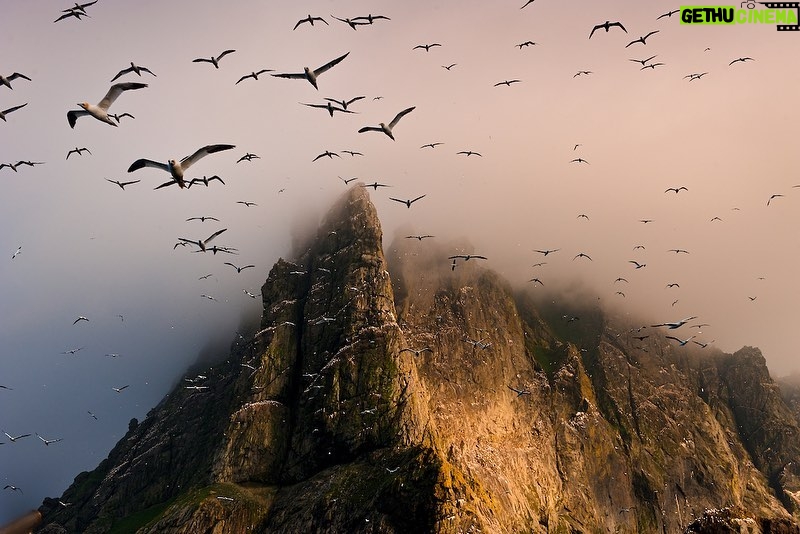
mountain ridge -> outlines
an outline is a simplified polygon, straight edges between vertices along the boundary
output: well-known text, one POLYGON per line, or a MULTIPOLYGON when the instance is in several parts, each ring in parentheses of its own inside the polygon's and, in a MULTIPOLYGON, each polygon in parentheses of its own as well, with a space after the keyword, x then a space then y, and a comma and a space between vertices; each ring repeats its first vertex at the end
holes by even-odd
POLYGON ((128 432, 95 471, 80 474, 61 498, 69 508, 47 499, 41 508, 47 525, 41 532, 485 532, 673 532, 712 532, 714 516, 732 526, 749 520, 760 529, 740 532, 800 532, 799 422, 782 397, 759 350, 748 346, 733 354, 673 347, 658 331, 639 343, 624 322, 593 307, 584 307, 579 321, 542 305, 473 261, 460 263, 455 270, 440 260, 448 255, 438 244, 398 242, 384 256, 380 223, 365 188, 355 186, 331 210, 307 248, 294 262, 278 260, 262 288, 263 315, 259 329, 250 339, 236 339, 228 359, 179 386, 140 423, 132 421, 128 432))

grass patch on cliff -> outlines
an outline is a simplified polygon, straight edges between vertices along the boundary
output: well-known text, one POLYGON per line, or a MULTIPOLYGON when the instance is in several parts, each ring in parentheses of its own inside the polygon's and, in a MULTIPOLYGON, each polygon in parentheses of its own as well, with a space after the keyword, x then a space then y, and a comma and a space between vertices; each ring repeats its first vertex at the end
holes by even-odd
POLYGON ((142 528, 157 520, 171 505, 175 499, 166 502, 154 505, 138 512, 136 512, 120 520, 113 523, 109 534, 133 534, 142 528))

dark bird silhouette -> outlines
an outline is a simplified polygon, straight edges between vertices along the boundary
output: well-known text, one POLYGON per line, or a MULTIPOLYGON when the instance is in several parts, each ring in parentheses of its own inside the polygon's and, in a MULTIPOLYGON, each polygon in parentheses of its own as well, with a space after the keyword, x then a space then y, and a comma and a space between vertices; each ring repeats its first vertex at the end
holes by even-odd
POLYGON ((18 72, 15 72, 6 77, 0 74, 0 85, 7 86, 8 88, 14 90, 10 82, 15 79, 21 78, 30 81, 32 80, 28 77, 18 72))
POLYGON ((96 105, 85 102, 77 104, 83 109, 79 110, 71 110, 67 112, 67 117, 70 127, 74 128, 78 118, 88 115, 96 119, 116 127, 119 125, 108 116, 108 109, 121 94, 125 91, 146 88, 147 84, 135 82, 127 82, 112 85, 102 100, 96 105))
POLYGON ((528 281, 534 283, 534 285, 537 283, 541 285, 542 286, 544 286, 543 282, 538 278, 533 278, 528 281))
POLYGON ((452 64, 445 66, 446 65, 442 65, 442 69, 443 68, 449 71, 454 67, 458 65, 456 63, 452 63, 452 64))
POLYGON ((666 339, 670 339, 678 342, 680 346, 684 346, 690 342, 695 336, 691 336, 685 340, 681 340, 681 339, 674 336, 665 336, 666 339))
POLYGON ((660 63, 654 63, 643 66, 640 70, 645 70, 643 69, 649 68, 653 70, 655 70, 655 68, 659 66, 663 66, 666 64, 658 62, 660 63))
POLYGON ((464 261, 468 261, 473 258, 487 260, 488 258, 484 256, 480 255, 467 254, 464 254, 460 255, 456 255, 448 257, 448 259, 452 260, 463 259, 464 261))
POLYGON ((253 268, 256 266, 252 264, 241 267, 239 267, 229 262, 225 262, 224 264, 232 267, 236 269, 237 273, 241 273, 242 270, 249 268, 253 268))
POLYGON ((650 32, 644 36, 642 36, 626 45, 626 48, 636 43, 641 42, 641 43, 646 45, 646 39, 650 37, 650 36, 660 32, 660 30, 655 30, 650 32))
POLYGON ((737 62, 743 62, 743 63, 749 60, 754 60, 753 58, 749 57, 742 57, 735 59, 729 63, 729 67, 730 66, 737 62))
POLYGON ((26 106, 27 106, 28 103, 27 103, 20 105, 11 107, 3 110, 0 110, 0 119, 1 119, 5 122, 7 122, 6 115, 10 113, 20 109, 26 106))
POLYGON ((677 254, 680 253, 688 254, 690 253, 686 250, 682 249, 670 249, 667 251, 674 252, 677 254))
POLYGON ((646 59, 641 60, 639 59, 629 59, 629 61, 640 63, 642 66, 646 66, 646 63, 651 60, 658 56, 654 55, 646 59))
POLYGON ((409 235, 404 237, 407 239, 416 239, 420 241, 427 238, 432 238, 436 236, 430 235, 409 235))
POLYGON ((678 13, 681 11, 678 9, 676 10, 672 10, 659 16, 658 16, 656 20, 660 20, 662 18, 666 17, 670 17, 674 14, 678 13))
POLYGON ((356 21, 355 19, 345 18, 341 18, 331 15, 335 19, 341 22, 345 23, 349 26, 354 30, 357 30, 357 25, 367 25, 371 23, 356 21))
POLYGON ((191 60, 196 63, 203 62, 211 63, 215 68, 219 69, 219 62, 223 57, 227 55, 235 52, 236 50, 230 49, 224 51, 215 57, 213 56, 209 58, 199 58, 191 60))
POLYGON ((334 116, 334 112, 352 113, 356 113, 355 112, 334 106, 331 102, 324 104, 314 104, 302 103, 307 106, 321 109, 325 109, 329 114, 332 118, 334 116))
POLYGON ((592 71, 579 70, 573 77, 573 78, 577 77, 581 75, 587 75, 592 74, 592 71))
POLYGON ((580 214, 575 218, 583 218, 587 220, 589 220, 589 219, 588 215, 584 214, 580 214))
POLYGON ((616 278, 618 279, 615 279, 614 283, 620 282, 624 282, 628 283, 628 280, 624 278, 620 277, 616 278))
POLYGON ((197 245, 201 251, 206 251, 208 243, 219 235, 228 229, 223 229, 214 233, 210 236, 204 240, 192 240, 185 238, 179 238, 179 241, 189 244, 197 245))
POLYGON ((379 182, 374 182, 370 184, 363 184, 362 187, 372 187, 376 192, 378 187, 392 187, 390 186, 385 184, 377 183, 379 182))
POLYGON ((415 46, 412 50, 415 49, 424 49, 427 53, 433 47, 441 47, 442 45, 438 43, 432 43, 430 44, 424 44, 415 46))
POLYGON ((404 348, 400 350, 400 353, 406 352, 410 352, 417 356, 425 352, 429 352, 433 353, 434 351, 429 347, 423 347, 425 348, 418 349, 408 348, 404 348))
POLYGON ((534 2, 536 0, 527 0, 527 2, 519 9, 524 9, 526 7, 530 4, 534 2))
POLYGON ((316 156, 312 161, 313 162, 314 162, 324 157, 329 157, 327 158, 331 159, 335 156, 339 158, 341 158, 338 153, 326 150, 326 151, 316 156))
POLYGON ((582 253, 578 253, 575 257, 574 255, 573 261, 581 257, 587 258, 588 260, 593 261, 591 257, 586 254, 581 252, 582 253))
POLYGON ((390 138, 394 140, 393 132, 392 130, 403 117, 415 109, 415 106, 403 110, 396 115, 388 125, 382 122, 376 127, 369 126, 360 128, 357 133, 363 133, 369 131, 377 131, 385 133, 390 138))
POLYGON ((128 117, 134 119, 136 118, 131 114, 126 112, 119 114, 110 114, 109 112, 108 116, 113 119, 118 123, 120 123, 120 120, 125 117, 128 117))
POLYGON ((606 33, 609 32, 610 28, 617 26, 621 28, 626 34, 628 32, 623 25, 619 21, 615 22, 605 21, 605 23, 596 25, 593 28, 590 34, 589 39, 590 39, 595 31, 599 29, 605 29, 606 33))
POLYGON ((621 291, 618 291, 614 293, 621 296, 623 297, 626 297, 625 293, 621 291))
POLYGON ((84 11, 74 10, 67 10, 53 22, 55 23, 70 17, 74 17, 81 21, 81 17, 89 17, 84 11))
POLYGON ((353 181, 358 179, 359 178, 355 177, 347 179, 343 178, 340 175, 338 178, 343 181, 345 185, 346 185, 353 181))
POLYGON ((89 320, 87 317, 83 316, 79 316, 79 317, 75 319, 75 320, 72 324, 74 325, 81 321, 84 321, 89 322, 89 320))
POLYGON ((779 194, 775 194, 771 195, 767 202, 767 206, 769 206, 772 200, 776 198, 782 197, 785 195, 779 194))
POLYGON ((666 286, 666 288, 671 288, 676 287, 680 288, 680 285, 677 283, 668 283, 666 286))
POLYGON ((684 186, 680 186, 682 187, 675 187, 667 188, 664 192, 666 193, 672 191, 673 191, 677 194, 678 193, 682 190, 688 191, 688 188, 684 186))
POLYGON ((476 156, 483 157, 482 154, 472 151, 468 150, 466 151, 460 151, 455 154, 462 154, 467 156, 467 157, 475 155, 476 156))
POLYGON ((76 147, 76 148, 69 150, 65 159, 69 158, 71 154, 76 153, 81 156, 83 152, 87 152, 90 154, 92 154, 90 150, 89 149, 85 147, 81 148, 76 147))
MULTIPOLYGON (((197 183, 201 183, 208 187, 210 182, 216 180, 220 182, 224 185, 226 184, 218 175, 214 175, 210 177, 203 176, 202 178, 193 178, 186 184, 188 188, 197 183)), ((157 187, 156 189, 170 185, 177 182, 171 181, 157 187)))
POLYGON ((125 386, 117 387, 112 387, 112 388, 115 392, 119 393, 129 387, 129 385, 123 385, 125 386))
POLYGON ((704 75, 708 74, 708 72, 704 72, 702 73, 695 73, 684 76, 684 79, 689 78, 689 81, 692 81, 701 79, 704 75))
POLYGON ((639 222, 646 224, 654 221, 650 219, 640 219, 639 222))
POLYGON ((429 148, 434 148, 437 146, 444 144, 445 143, 439 142, 436 142, 432 143, 428 143, 421 146, 420 149, 429 148))
MULTIPOLYGON (((528 390, 524 389, 517 389, 509 385, 506 386, 515 393, 516 393, 518 398, 523 395, 529 395, 532 393, 528 390)), ((534 0, 530 0, 531 2, 534 0)))
POLYGON ((4 490, 9 489, 16 492, 17 491, 24 495, 24 493, 19 487, 12 485, 9 484, 4 486, 4 490))
POLYGON ((112 83, 117 79, 125 74, 132 72, 136 74, 141 77, 141 72, 145 72, 150 74, 155 77, 156 75, 150 70, 147 67, 139 66, 131 62, 130 67, 123 69, 116 74, 111 80, 112 83))
POLYGON ((366 24, 373 24, 375 20, 391 20, 390 18, 385 16, 379 15, 372 15, 371 13, 366 16, 359 16, 352 19, 355 22, 362 21, 366 21, 366 24))
POLYGON ((545 257, 550 254, 556 252, 560 250, 561 249, 555 249, 537 250, 535 248, 534 252, 540 253, 544 255, 545 257))
POLYGON ((390 201, 391 200, 404 204, 409 208, 410 208, 413 203, 425 197, 427 195, 421 195, 421 196, 411 199, 404 200, 390 197, 390 201))
POLYGON ((523 47, 534 46, 538 44, 538 43, 529 40, 522 43, 515 45, 517 47, 521 50, 523 47))
POLYGON ((260 159, 260 156, 248 152, 237 160, 237 164, 238 163, 242 161, 251 161, 254 159, 260 159))
POLYGON ((359 96, 348 99, 338 100, 331 98, 323 98, 326 100, 338 104, 343 110, 347 110, 349 105, 357 101, 365 98, 365 96, 359 96))
POLYGON ((349 55, 350 52, 338 57, 323 65, 313 70, 308 67, 304 67, 304 73, 286 73, 272 74, 272 76, 290 79, 305 79, 316 89, 318 90, 317 79, 320 75, 339 63, 349 55))
POLYGON ((581 158, 576 158, 572 160, 569 162, 573 162, 582 163, 588 164, 590 163, 586 160, 581 158))
POLYGON ((517 79, 513 79, 511 80, 505 80, 494 84, 494 87, 497 87, 503 85, 510 87, 512 84, 521 82, 521 80, 517 79))
POLYGON ((643 264, 638 262, 634 260, 629 260, 629 264, 630 263, 634 265, 636 269, 640 269, 646 266, 646 264, 643 264))
POLYGON ((180 188, 186 187, 186 183, 184 179, 184 174, 187 169, 202 158, 210 154, 235 148, 235 145, 220 144, 215 145, 210 145, 200 148, 192 154, 183 158, 179 162, 173 159, 168 160, 166 164, 147 159, 141 159, 134 161, 128 169, 129 173, 145 167, 150 167, 160 169, 170 173, 172 177, 172 181, 162 185, 161 187, 168 185, 174 182, 178 184, 180 188))
POLYGON ((309 14, 307 17, 298 21, 293 28, 295 31, 300 25, 304 23, 309 23, 312 27, 315 21, 320 21, 328 25, 327 21, 321 17, 313 17, 309 14))
POLYGON ((260 69, 262 70, 252 72, 239 78, 235 85, 240 83, 241 82, 246 79, 251 78, 255 80, 258 80, 258 76, 264 73, 271 72, 273 72, 273 69, 260 69))
POLYGON ((244 201, 238 201, 235 203, 242 204, 246 207, 248 207, 257 206, 258 204, 254 202, 244 201))
POLYGON ((674 322, 651 325, 651 327, 660 327, 664 326, 670 329, 676 329, 682 326, 688 322, 692 320, 697 318, 697 316, 692 316, 675 322, 674 322))

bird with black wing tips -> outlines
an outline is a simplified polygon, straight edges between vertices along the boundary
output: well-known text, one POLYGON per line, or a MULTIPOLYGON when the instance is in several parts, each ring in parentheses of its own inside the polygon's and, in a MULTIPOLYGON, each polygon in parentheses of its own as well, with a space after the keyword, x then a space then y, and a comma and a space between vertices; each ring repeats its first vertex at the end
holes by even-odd
POLYGON ((691 317, 674 322, 655 324, 650 327, 660 327, 664 326, 670 329, 675 329, 679 328, 690 321, 697 318, 697 316, 689 316, 691 317))
POLYGON ((227 230, 228 229, 222 229, 214 233, 204 240, 192 240, 185 238, 179 238, 179 241, 189 244, 197 245, 201 251, 205 252, 207 249, 207 244, 215 238, 227 230))
POLYGON ((32 80, 28 77, 18 72, 15 72, 6 77, 0 74, 0 85, 4 85, 13 90, 10 82, 15 79, 20 78, 24 79, 28 81, 32 80))
POLYGON ((345 18, 341 18, 331 15, 335 19, 341 22, 345 23, 349 26, 354 30, 357 30, 357 26, 362 25, 367 25, 371 23, 356 21, 355 19, 345 18))
POLYGON ((141 77, 141 72, 145 72, 150 74, 156 76, 153 72, 146 67, 141 66, 137 65, 133 62, 131 62, 130 67, 123 69, 116 74, 110 81, 113 82, 125 74, 133 72, 134 73, 141 77))
MULTIPOLYGON (((204 184, 207 187, 209 187, 210 182, 216 180, 225 185, 225 183, 218 175, 214 175, 210 177, 203 176, 202 178, 194 178, 189 181, 185 186, 189 189, 192 185, 200 183, 204 184)), ((157 189, 171 185, 177 182, 172 180, 155 188, 157 189)))
POLYGON ((118 123, 120 122, 122 118, 127 117, 128 117, 132 119, 136 119, 135 118, 132 114, 125 112, 124 113, 118 114, 113 114, 109 113, 108 116, 113 119, 118 123))
POLYGON ((357 101, 365 98, 365 96, 359 96, 349 99, 338 100, 331 98, 323 98, 326 100, 338 104, 343 110, 347 110, 349 105, 357 101))
POLYGON ((390 197, 390 200, 398 202, 407 206, 407 208, 410 208, 413 203, 425 197, 427 195, 422 195, 412 199, 406 199, 406 200, 394 198, 390 197))
POLYGON ((361 16, 355 17, 351 20, 355 22, 363 20, 366 21, 366 24, 373 24, 375 20, 391 20, 390 18, 382 15, 374 15, 370 13, 366 16, 361 16))
POLYGON ((742 57, 735 59, 729 63, 729 67, 730 66, 737 62, 741 62, 744 63, 749 60, 754 61, 754 59, 750 57, 742 57))
POLYGON ((370 184, 362 184, 361 186, 366 188, 371 187, 376 191, 377 191, 378 187, 391 187, 390 185, 379 183, 377 181, 370 184))
POLYGON ((253 268, 256 266, 251 264, 241 267, 237 266, 234 264, 230 262, 224 262, 225 265, 228 265, 232 267, 239 273, 248 268, 253 268))
POLYGON ((340 112, 353 114, 357 113, 350 110, 345 109, 334 106, 331 102, 324 104, 319 104, 301 103, 304 105, 310 107, 327 110, 329 114, 332 118, 334 116, 334 112, 340 112))
POLYGON ((670 336, 668 335, 664 338, 676 341, 677 341, 680 346, 684 346, 690 342, 695 336, 690 336, 689 338, 682 340, 681 339, 674 336, 670 336))
POLYGON ((131 82, 113 84, 102 100, 96 105, 85 102, 77 104, 83 109, 79 110, 71 110, 67 112, 68 122, 71 128, 74 128, 78 118, 84 116, 89 115, 100 121, 115 126, 119 126, 108 116, 108 109, 124 91, 141 89, 149 86, 145 83, 131 82))
POLYGON ((585 258, 591 261, 593 261, 591 257, 588 255, 582 252, 580 252, 574 256, 573 261, 579 258, 585 258))
POLYGON ((117 387, 112 387, 112 388, 115 392, 119 393, 129 387, 129 385, 123 385, 125 386, 117 387))
POLYGON ((248 152, 237 160, 236 164, 237 163, 244 161, 251 161, 254 159, 262 159, 258 155, 251 153, 248 152))
POLYGON ((338 153, 329 151, 330 150, 326 150, 326 151, 316 156, 311 162, 315 162, 320 159, 324 157, 329 157, 327 158, 331 159, 335 156, 339 158, 341 158, 341 157, 338 153))
POLYGON ((505 80, 498 82, 494 84, 494 87, 497 87, 503 85, 510 87, 513 84, 517 83, 521 83, 521 80, 517 79, 512 79, 510 80, 505 80))
POLYGON ((646 267, 646 264, 640 263, 634 260, 629 260, 629 263, 633 264, 635 267, 635 269, 640 269, 646 267))
POLYGON ((672 15, 680 12, 680 9, 675 9, 677 10, 671 10, 666 13, 662 14, 663 15, 658 16, 656 20, 660 20, 662 18, 666 17, 670 17, 670 19, 672 15))
POLYGON ((468 157, 473 155, 475 156, 484 157, 479 153, 474 151, 468 150, 463 150, 465 151, 460 151, 455 154, 460 155, 464 155, 468 157))
POLYGON ((425 234, 427 235, 409 235, 404 237, 407 239, 417 239, 418 241, 422 241, 423 239, 436 237, 435 236, 425 234))
POLYGON ((377 127, 367 126, 358 130, 358 133, 363 133, 369 131, 375 131, 382 132, 387 135, 390 139, 395 140, 393 133, 393 129, 403 117, 415 109, 415 106, 403 110, 396 115, 388 125, 382 122, 377 127))
POLYGON ((304 67, 304 73, 286 73, 272 74, 272 76, 290 79, 305 79, 316 89, 318 89, 317 80, 320 75, 339 63, 348 56, 350 52, 348 52, 313 70, 308 67, 304 67))
POLYGON ((679 186, 681 187, 675 187, 667 188, 664 192, 666 193, 672 191, 673 191, 677 194, 678 193, 682 190, 684 190, 688 192, 688 188, 684 186, 679 186))
POLYGON ((484 256, 480 255, 470 254, 461 254, 457 255, 454 255, 447 258, 451 260, 463 259, 464 261, 468 261, 471 259, 480 259, 487 260, 488 258, 484 256))
POLYGON ((186 219, 186 223, 187 222, 194 220, 198 220, 202 222, 205 222, 206 220, 210 220, 214 221, 219 222, 219 219, 214 217, 208 216, 199 216, 195 217, 191 217, 186 219))
POLYGON ((69 150, 65 159, 69 159, 70 155, 74 153, 79 154, 77 155, 82 155, 83 152, 87 152, 91 155, 92 154, 90 150, 88 148, 84 147, 80 148, 76 147, 76 148, 69 150))
POLYGON ((426 44, 416 45, 412 50, 418 49, 422 49, 426 51, 427 52, 429 52, 431 48, 435 47, 439 47, 443 46, 439 43, 429 43, 431 44, 426 44))
POLYGON ((172 177, 172 181, 158 187, 177 183, 181 189, 186 187, 186 183, 184 179, 184 174, 187 169, 202 158, 210 154, 235 148, 236 145, 220 144, 208 145, 199 149, 192 154, 181 159, 180 162, 173 159, 168 160, 166 164, 147 159, 139 159, 133 162, 128 169, 129 173, 145 167, 150 167, 160 169, 170 173, 172 177))
POLYGON ((629 61, 640 63, 643 67, 646 66, 647 62, 658 56, 654 55, 646 59, 641 60, 639 59, 629 59, 629 61))
POLYGON ((219 69, 219 62, 224 56, 233 53, 237 51, 233 49, 229 49, 224 51, 215 57, 213 56, 209 58, 199 58, 191 60, 196 63, 203 62, 211 63, 216 69, 219 69))
POLYGON ((590 33, 589 40, 597 29, 605 29, 606 33, 608 33, 611 27, 619 27, 626 33, 628 32, 623 25, 619 21, 611 22, 607 20, 605 23, 595 25, 590 33))

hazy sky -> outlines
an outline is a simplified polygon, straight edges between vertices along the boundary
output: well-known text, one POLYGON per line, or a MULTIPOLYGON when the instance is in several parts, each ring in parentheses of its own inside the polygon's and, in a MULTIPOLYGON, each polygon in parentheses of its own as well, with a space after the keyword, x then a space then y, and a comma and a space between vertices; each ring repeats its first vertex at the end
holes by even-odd
POLYGON ((521 10, 524 0, 439 2, 337 1, 280 2, 141 1, 101 0, 87 10, 91 18, 53 22, 71 2, 0 0, 0 73, 29 76, 0 89, 0 110, 28 102, 0 125, 0 163, 37 160, 42 166, 0 169, 0 318, 0 384, 14 389, 0 389, 0 431, 64 439, 47 447, 34 436, 0 447, 0 485, 15 484, 26 493, 0 492, 0 522, 62 492, 78 472, 94 468, 126 430, 130 417, 144 418, 212 339, 229 342, 242 315, 258 316, 260 304, 242 291, 258 292, 274 260, 288 254, 298 227, 308 227, 346 187, 337 176, 392 185, 371 194, 383 222, 386 247, 397 234, 424 233, 468 242, 515 285, 537 276, 549 288, 579 288, 644 321, 674 321, 694 314, 710 325, 697 337, 730 352, 746 344, 762 348, 774 376, 796 371, 800 193, 797 162, 800 35, 767 25, 680 26, 676 17, 655 19, 678 6, 667 2, 538 0, 521 10), (134 159, 180 159, 206 144, 231 143, 237 148, 199 160, 189 177, 220 175, 226 184, 152 190, 169 176, 156 168, 125 172, 134 159), (110 87, 111 77, 134 61, 158 76, 127 74, 117 81, 144 81, 149 88, 123 93, 109 111, 135 115, 115 128, 85 116, 70 130, 65 114, 83 100, 96 104, 110 87), (241 76, 265 68, 287 73, 320 66, 349 51, 349 57, 319 77, 318 92, 306 81, 263 76, 234 85, 241 76), (213 243, 238 248, 237 256, 198 254, 173 246, 179 238, 203 239, 221 228, 229 229, 213 243), (395 127, 395 142, 379 132, 356 133, 360 127, 390 121, 400 109, 417 106, 395 127), (300 105, 363 96, 346 116, 300 105), (371 13, 391 17, 354 30, 331 17, 350 18, 371 13), (587 38, 594 24, 620 20, 629 33, 615 29, 587 38), (218 54, 235 48, 216 68, 191 60, 218 54), (664 66, 644 70, 634 61, 652 56, 664 66), (293 26, 309 14, 326 18, 325 24, 293 26), (427 196, 409 208, 388 199, 427 196), (104 179, 141 181, 122 190, 104 179), (223 262, 257 265, 238 274, 223 262), (326 150, 341 152, 341 158, 311 160, 326 150), (218 217, 221 222, 184 221, 200 215, 218 217), (646 44, 624 45, 656 29, 646 44), (235 162, 248 151, 261 156, 251 162, 235 162), (91 154, 65 156, 75 148, 89 147, 91 154), (413 46, 440 42, 427 53, 413 46), (559 248, 546 258, 532 250, 559 248), (522 80, 510 87, 493 85, 510 79, 522 80), (688 81, 687 74, 706 73, 700 80, 688 81), (637 271, 629 259, 648 264, 637 271), (484 157, 456 155, 464 149, 484 157))

